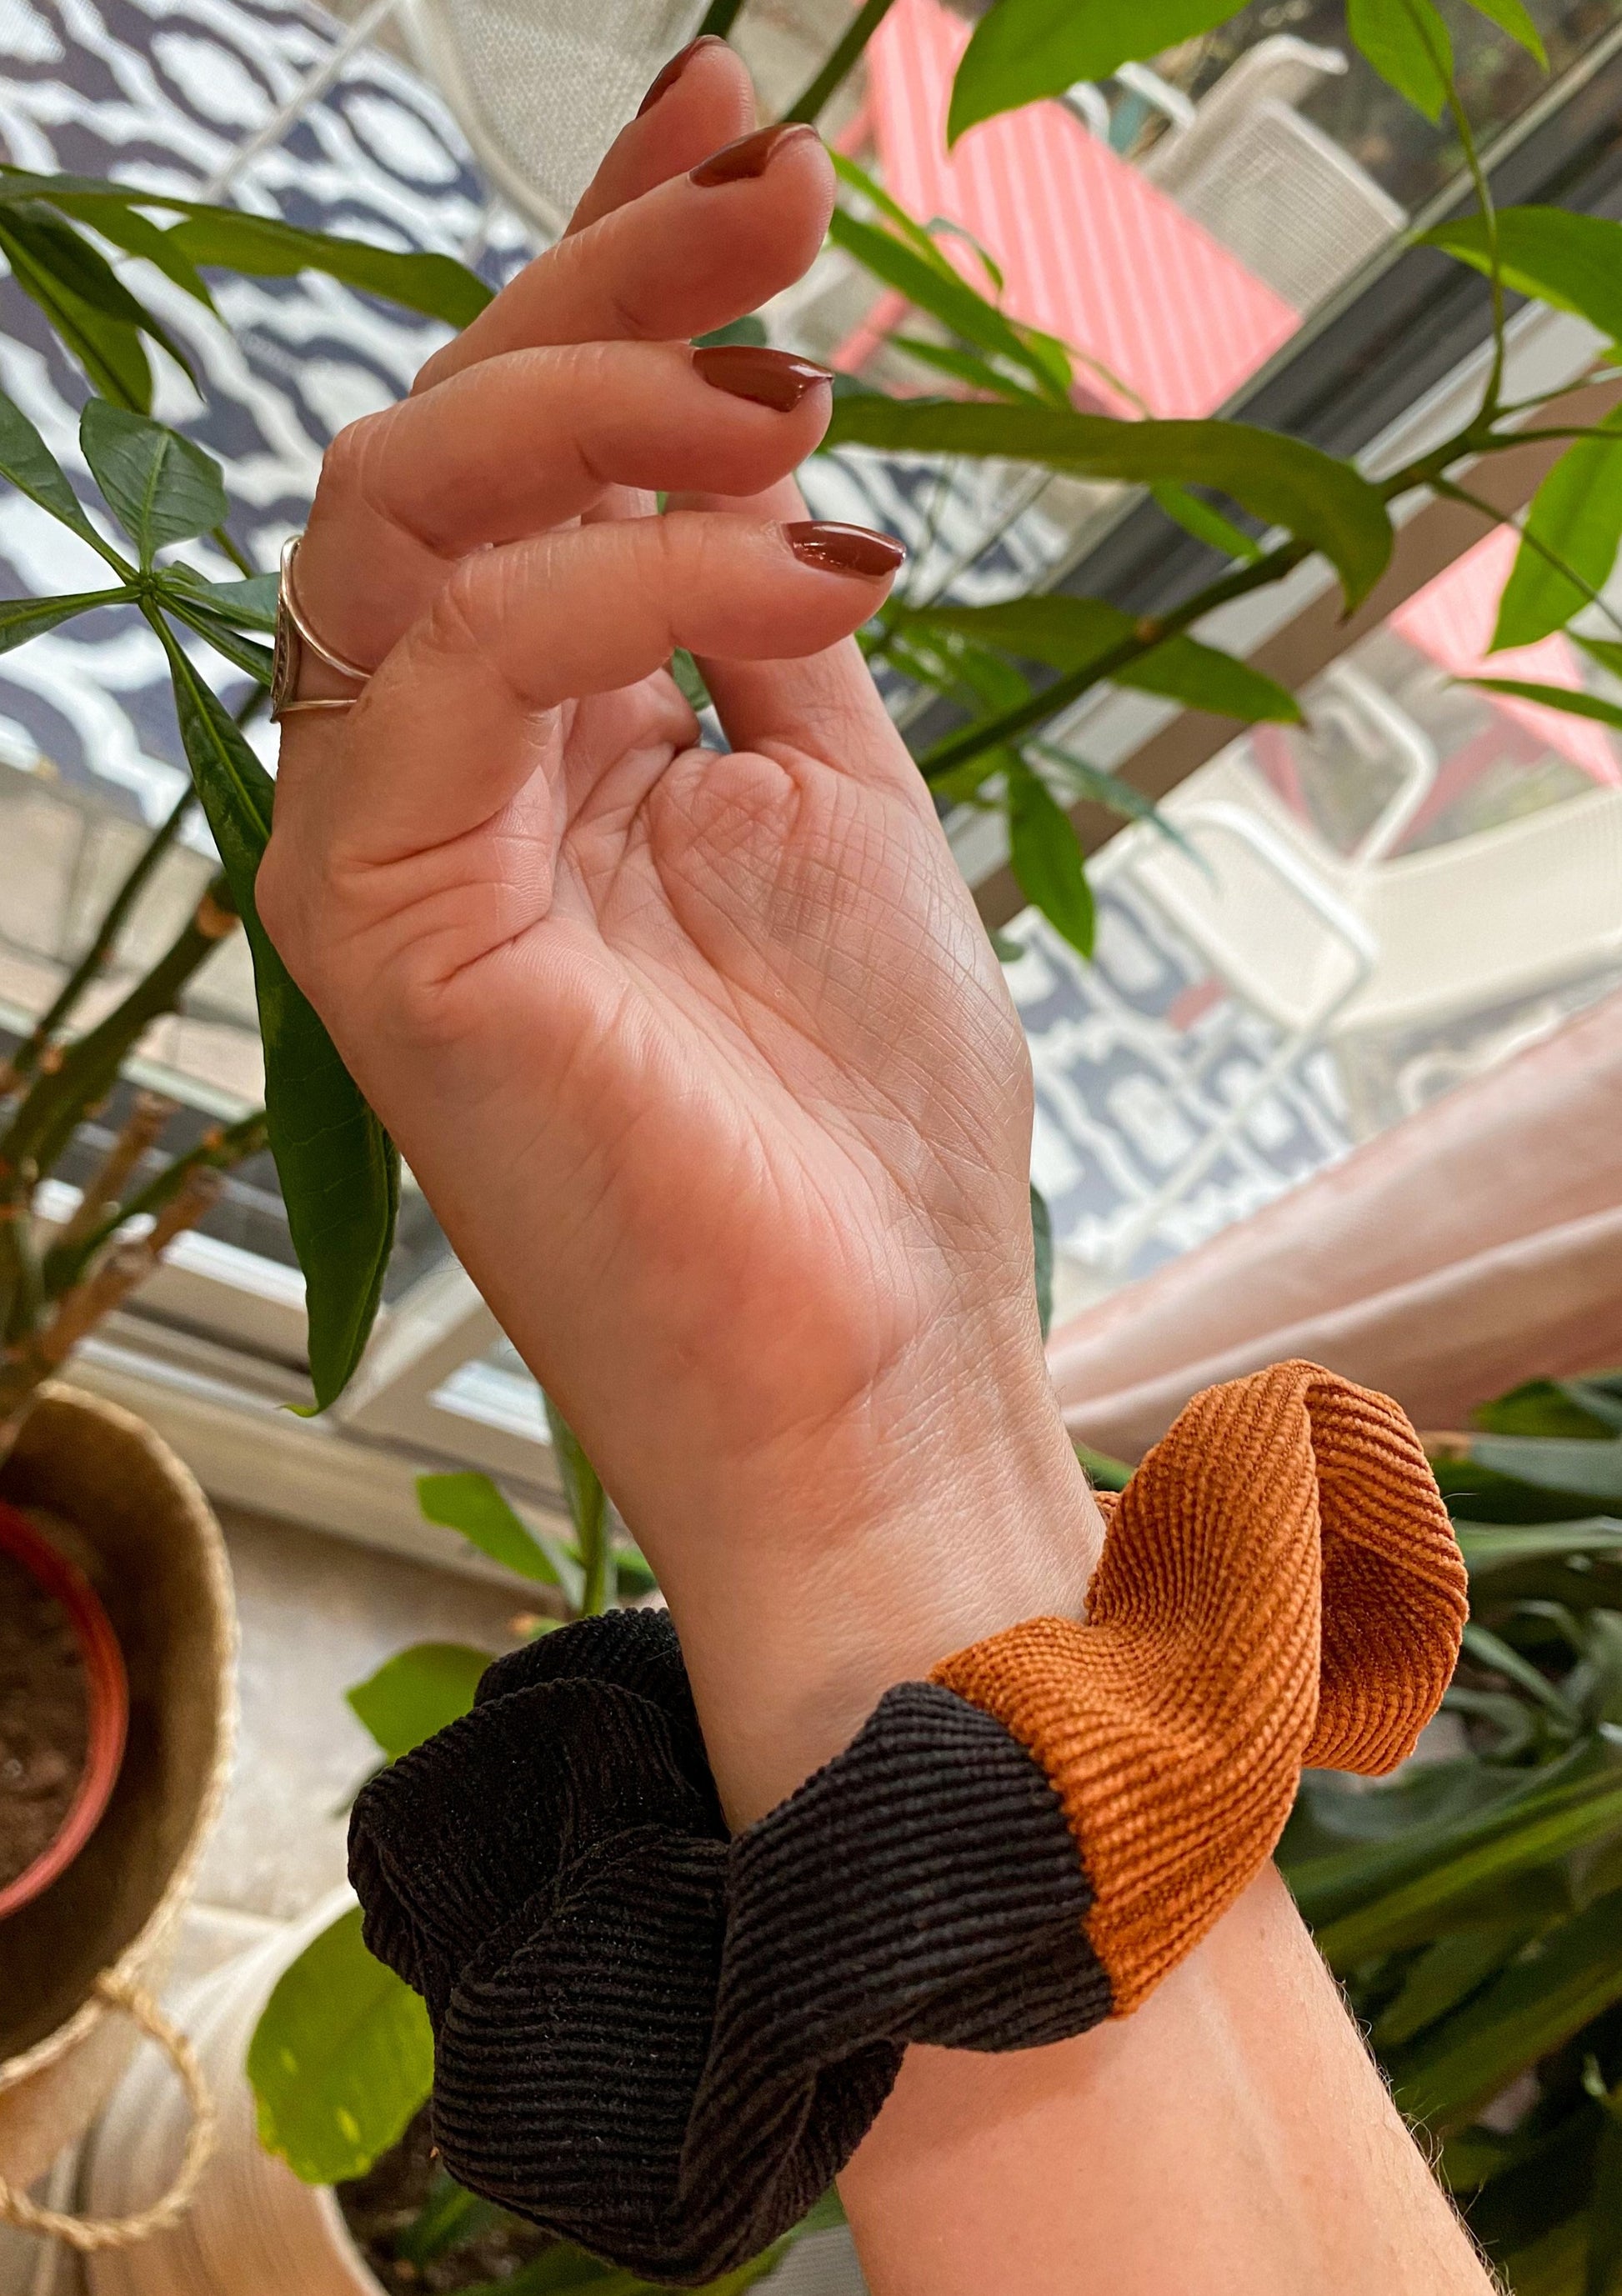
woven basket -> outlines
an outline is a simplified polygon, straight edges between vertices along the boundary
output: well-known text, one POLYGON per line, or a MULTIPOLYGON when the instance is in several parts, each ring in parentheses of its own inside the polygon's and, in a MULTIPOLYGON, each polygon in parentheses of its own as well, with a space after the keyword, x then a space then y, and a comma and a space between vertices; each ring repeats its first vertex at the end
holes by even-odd
MULTIPOLYGON (((350 2237, 332 2190, 306 2185, 257 2143, 254 2100, 243 2069, 250 2040, 272 1988, 305 1946, 355 1903, 347 1889, 325 1898, 299 1922, 274 1933, 186 1989, 173 2004, 174 2015, 197 2053, 205 2082, 218 2104, 218 2142, 182 2221, 135 2245, 108 2249, 86 2259, 92 2296, 384 2296, 350 2237)), ((124 2218, 150 2207, 176 2181, 188 2134, 185 2101, 154 2052, 143 2054, 119 2086, 95 2134, 85 2178, 86 2203, 98 2218, 124 2218)))
POLYGON ((224 1796, 233 1736, 235 1623, 226 1560, 218 1524, 189 1470, 140 1420, 119 1407, 61 1384, 45 1387, 0 1474, 0 1496, 25 1511, 89 1578, 112 1620, 129 1677, 130 1717, 127 1754, 108 1808, 85 1849, 45 1892, 0 1923, 0 2178, 23 2188, 86 2128, 118 2082, 137 2043, 135 2030, 112 1997, 141 1997, 160 1987, 204 1841, 224 1796))

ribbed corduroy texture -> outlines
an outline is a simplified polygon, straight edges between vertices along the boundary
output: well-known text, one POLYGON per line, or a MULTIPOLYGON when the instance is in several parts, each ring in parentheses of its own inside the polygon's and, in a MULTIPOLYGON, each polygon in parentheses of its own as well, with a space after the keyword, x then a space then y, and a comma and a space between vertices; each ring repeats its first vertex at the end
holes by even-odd
POLYGON ((1463 1566, 1422 1448, 1397 1405, 1310 1365, 1291 1362, 1198 1396, 1140 1467, 1115 1507, 1085 1623, 1036 1619, 955 1654, 930 1677, 995 1717, 1036 1758, 1061 1799, 1093 1891, 1087 1933, 1110 1980, 1115 2014, 1128 2013, 1241 1894, 1276 1844, 1305 1765, 1382 1774, 1405 1758, 1438 1703, 1455 1663, 1468 1604, 1463 1566))
POLYGON ((798 2220, 848 2158, 883 2103, 909 2039, 990 2049, 1028 2046, 1084 2030, 1109 2013, 1109 1992, 1083 1928, 1090 1898, 1061 1804, 1038 1767, 998 1723, 945 1689, 913 1683, 891 1690, 850 1747, 748 1833, 726 1843, 673 1629, 662 1613, 618 1613, 557 1632, 489 1669, 474 1710, 372 1782, 356 1802, 350 1862, 370 1948, 424 1995, 436 2031, 434 2131, 447 2168, 468 2186, 648 2277, 697 2282, 741 2264, 798 2220))

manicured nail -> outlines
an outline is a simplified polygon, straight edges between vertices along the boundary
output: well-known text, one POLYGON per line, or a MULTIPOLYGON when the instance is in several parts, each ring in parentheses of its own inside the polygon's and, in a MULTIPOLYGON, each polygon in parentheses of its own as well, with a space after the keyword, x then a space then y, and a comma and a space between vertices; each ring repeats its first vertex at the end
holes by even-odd
POLYGON ((782 350, 750 345, 696 347, 692 359, 694 371, 703 381, 724 391, 783 413, 793 409, 814 386, 832 382, 831 372, 809 360, 782 350))
POLYGON ((893 575, 906 558, 905 547, 892 537, 853 524, 831 521, 804 521, 785 525, 783 531, 791 548, 803 562, 820 570, 879 579, 893 575))
POLYGON ((816 130, 806 122, 784 122, 764 127, 725 145, 690 171, 690 180, 698 186, 711 187, 763 176, 776 152, 786 144, 815 136, 816 130))
POLYGON ((651 110, 679 80, 695 54, 703 48, 726 45, 725 41, 712 35, 705 35, 694 39, 668 61, 653 80, 638 108, 636 117, 640 118, 651 110))

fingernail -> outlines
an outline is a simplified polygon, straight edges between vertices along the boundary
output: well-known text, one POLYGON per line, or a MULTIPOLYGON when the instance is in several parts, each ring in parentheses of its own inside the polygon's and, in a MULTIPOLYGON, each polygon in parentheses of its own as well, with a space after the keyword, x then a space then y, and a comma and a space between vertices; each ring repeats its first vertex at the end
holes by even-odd
POLYGON ((762 128, 725 145, 690 171, 690 180, 698 186, 711 187, 762 176, 779 149, 788 143, 815 136, 817 131, 806 122, 785 122, 762 128))
POLYGON ((696 348, 692 358, 694 371, 704 381, 725 392, 778 411, 791 411, 814 386, 832 382, 831 372, 815 363, 790 353, 761 346, 734 345, 696 348))
POLYGON ((649 86, 635 116, 640 118, 651 110, 681 78, 695 54, 702 48, 726 45, 725 41, 713 35, 703 35, 691 42, 668 62, 649 86))
POLYGON ((792 552, 805 562, 823 570, 878 579, 893 575, 906 559, 905 547, 890 536, 852 524, 831 521, 803 521, 786 525, 782 530, 792 552))

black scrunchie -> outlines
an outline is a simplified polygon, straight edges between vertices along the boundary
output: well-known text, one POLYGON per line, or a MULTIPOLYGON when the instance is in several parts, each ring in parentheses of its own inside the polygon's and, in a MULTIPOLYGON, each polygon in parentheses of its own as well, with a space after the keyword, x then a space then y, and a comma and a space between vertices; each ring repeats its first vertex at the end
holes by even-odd
POLYGON ((994 2051, 1039 2045, 1082 2031, 1110 2013, 1110 1987, 1083 1931, 1091 1896, 1062 1808, 1043 1770, 999 1723, 946 1688, 913 1682, 889 1691, 850 1747, 754 1826, 728 1839, 673 1628, 665 1613, 619 1611, 554 1632, 490 1667, 472 1710, 370 1783, 353 1812, 349 1860, 369 1948, 424 1997, 436 2036, 433 2132, 447 2169, 472 2190, 644 2277, 691 2284, 734 2269, 796 2223, 850 2157, 888 2095, 909 2040, 994 2051))

